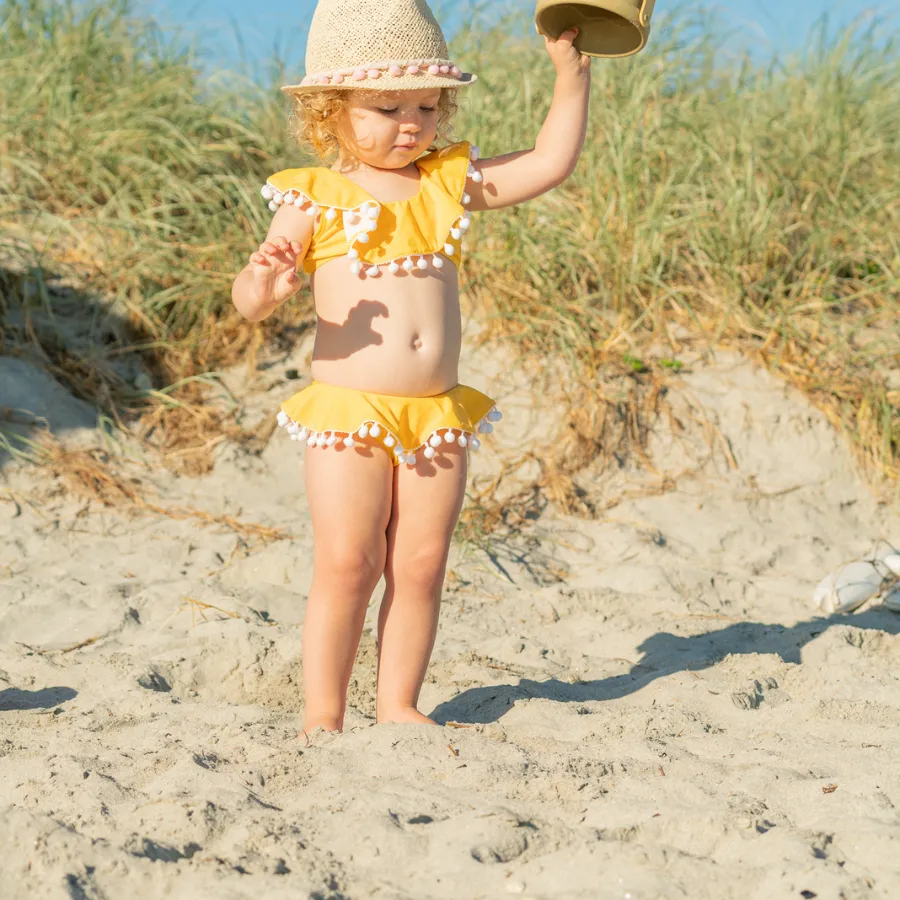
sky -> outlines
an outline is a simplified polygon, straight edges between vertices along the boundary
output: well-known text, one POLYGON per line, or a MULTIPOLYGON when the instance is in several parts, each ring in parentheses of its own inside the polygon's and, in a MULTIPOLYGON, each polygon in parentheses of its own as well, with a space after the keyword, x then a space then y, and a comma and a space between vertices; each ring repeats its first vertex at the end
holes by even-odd
MULTIPOLYGON (((135 0, 137 11, 152 15, 167 29, 175 27, 184 29, 184 37, 197 36, 208 67, 212 70, 234 66, 243 56, 257 72, 263 68, 276 45, 291 65, 291 74, 302 75, 306 29, 315 5, 314 0, 135 0)), ((835 27, 877 13, 890 17, 893 33, 900 31, 900 0, 730 0, 703 4, 715 11, 723 25, 734 34, 727 46, 736 50, 746 43, 758 58, 770 57, 775 52, 784 54, 800 48, 812 24, 826 12, 835 27)), ((452 3, 431 2, 447 34, 451 35, 460 18, 459 10, 472 7, 457 0, 452 3)), ((534 0, 483 0, 482 5, 491 9, 504 8, 521 11, 524 19, 534 11, 534 0)), ((676 4, 688 8, 701 6, 689 0, 657 0, 653 20, 655 26, 676 4)))

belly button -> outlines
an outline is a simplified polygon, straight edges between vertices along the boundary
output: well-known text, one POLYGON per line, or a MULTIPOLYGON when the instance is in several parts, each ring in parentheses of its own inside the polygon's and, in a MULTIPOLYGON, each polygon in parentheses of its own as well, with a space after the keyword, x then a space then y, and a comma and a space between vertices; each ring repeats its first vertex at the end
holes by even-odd
POLYGON ((412 340, 412 348, 415 350, 420 350, 422 346, 422 342, 419 336, 415 335, 412 340))

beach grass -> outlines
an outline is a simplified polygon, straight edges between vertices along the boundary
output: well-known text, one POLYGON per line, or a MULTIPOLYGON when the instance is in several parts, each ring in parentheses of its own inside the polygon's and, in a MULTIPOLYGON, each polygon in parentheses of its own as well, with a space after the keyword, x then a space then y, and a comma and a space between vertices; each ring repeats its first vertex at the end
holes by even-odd
MULTIPOLYGON (((900 159, 900 60, 895 43, 877 39, 878 29, 812 34, 804 52, 787 60, 725 59, 720 34, 675 22, 658 30, 646 51, 627 60, 595 62, 589 136, 576 172, 564 185, 526 205, 475 217, 462 276, 467 298, 483 319, 485 337, 522 353, 522 360, 552 358, 565 367, 569 410, 562 432, 535 454, 542 473, 536 487, 570 510, 592 514, 573 486, 575 474, 598 457, 641 455, 647 432, 686 360, 724 347, 752 358, 805 393, 843 431, 873 483, 894 491, 900 474, 900 159)), ((230 283, 265 233, 270 215, 258 189, 271 171, 308 162, 286 135, 287 103, 274 84, 263 87, 244 77, 205 79, 193 51, 173 49, 153 22, 133 15, 125 2, 80 5, 42 0, 3 0, 0 4, 0 250, 3 279, 1 352, 36 356, 74 393, 153 445, 177 468, 196 472, 208 465, 211 435, 247 439, 233 423, 231 407, 209 400, 215 372, 294 341, 315 323, 308 290, 261 326, 242 321, 230 305, 230 283), (75 351, 55 325, 55 282, 68 284, 113 331, 112 338, 75 351)), ((480 145, 483 157, 526 147, 534 138, 550 101, 553 71, 537 39, 502 25, 490 32, 461 31, 453 53, 482 78, 461 107, 455 133, 480 145)), ((503 517, 479 515, 479 531, 503 517)))

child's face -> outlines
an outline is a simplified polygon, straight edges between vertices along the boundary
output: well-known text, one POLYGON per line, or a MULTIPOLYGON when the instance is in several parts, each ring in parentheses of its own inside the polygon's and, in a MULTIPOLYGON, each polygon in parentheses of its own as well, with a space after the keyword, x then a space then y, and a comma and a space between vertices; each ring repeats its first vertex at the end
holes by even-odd
POLYGON ((368 165, 380 168, 401 168, 414 160, 432 144, 437 132, 438 110, 441 88, 404 91, 392 91, 378 92, 359 90, 352 93, 347 115, 341 125, 346 144, 354 156, 368 165))

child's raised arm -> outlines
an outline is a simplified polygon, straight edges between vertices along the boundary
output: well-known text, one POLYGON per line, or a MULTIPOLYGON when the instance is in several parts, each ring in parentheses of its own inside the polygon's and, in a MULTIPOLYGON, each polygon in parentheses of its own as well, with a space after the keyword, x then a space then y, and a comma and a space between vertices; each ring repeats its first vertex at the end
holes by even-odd
POLYGON ((311 241, 313 230, 313 218, 292 205, 286 204, 278 208, 273 218, 266 238, 256 251, 250 255, 249 262, 233 282, 232 295, 233 304, 242 315, 251 321, 259 321, 266 318, 280 305, 296 293, 301 285, 301 275, 296 271, 297 263, 303 259, 311 241))
POLYGON ((566 180, 573 172, 585 139, 590 83, 590 58, 580 53, 573 45, 577 30, 571 29, 562 33, 556 41, 545 38, 546 48, 557 74, 551 107, 532 148, 484 159, 477 166, 484 179, 480 184, 469 183, 467 190, 471 198, 469 210, 484 210, 508 207, 536 197, 566 180))

